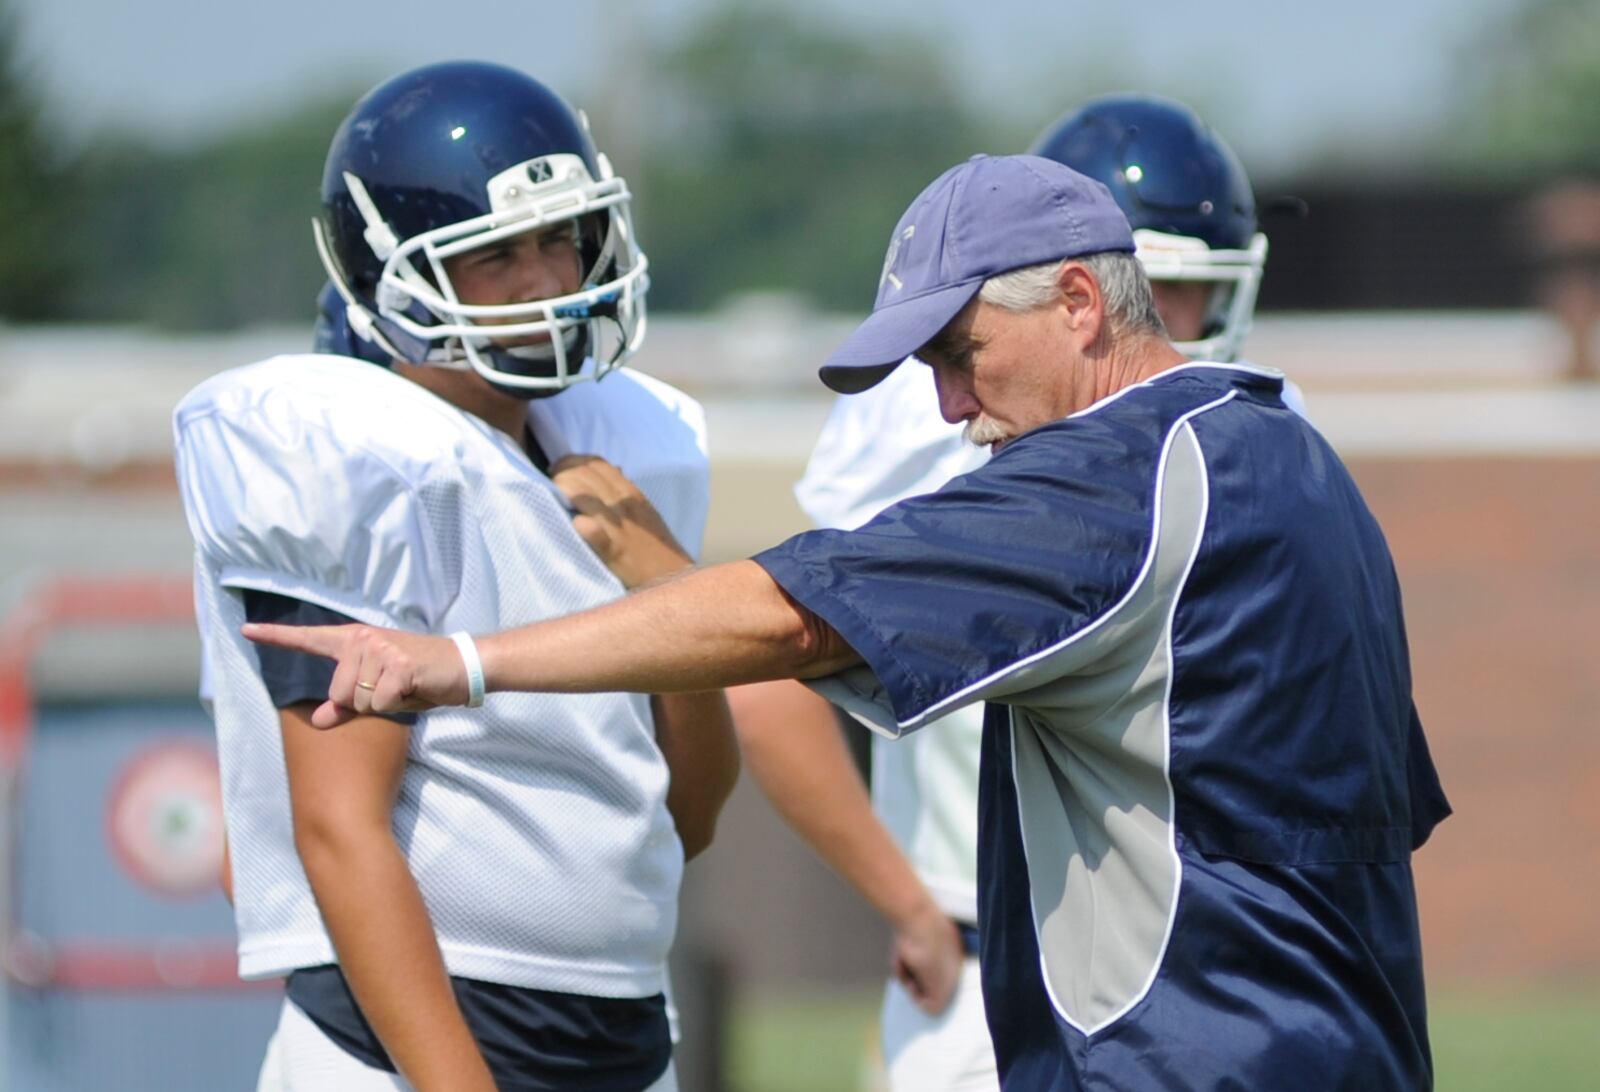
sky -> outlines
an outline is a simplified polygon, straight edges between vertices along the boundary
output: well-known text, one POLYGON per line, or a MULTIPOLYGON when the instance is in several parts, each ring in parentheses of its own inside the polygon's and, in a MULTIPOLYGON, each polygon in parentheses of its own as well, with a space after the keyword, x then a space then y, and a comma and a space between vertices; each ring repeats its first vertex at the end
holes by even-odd
MULTIPOLYGON (((1463 70, 1462 50, 1522 0, 1344 0, 1339 4, 1270 3, 1265 0, 1148 0, 1137 4, 1054 0, 765 0, 822 16, 874 42, 915 34, 940 48, 979 107, 1026 127, 1043 126, 1088 92, 1139 90, 1175 95, 1196 105, 1231 142, 1255 175, 1287 171, 1320 155, 1401 156, 1446 119, 1463 70)), ((305 98, 367 84, 412 65, 448 58, 475 57, 522 66, 581 103, 634 48, 676 39, 719 0, 389 0, 211 0, 10 0, 20 17, 24 56, 45 90, 53 119, 69 142, 110 128, 176 143, 198 141, 254 116, 285 112, 305 98)))

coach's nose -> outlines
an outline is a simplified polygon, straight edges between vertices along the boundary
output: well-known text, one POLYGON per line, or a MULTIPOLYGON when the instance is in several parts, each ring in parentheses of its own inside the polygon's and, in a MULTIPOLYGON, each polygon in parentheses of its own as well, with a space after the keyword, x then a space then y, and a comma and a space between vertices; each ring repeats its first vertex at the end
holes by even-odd
POLYGON ((933 364, 929 366, 933 373, 941 415, 947 423, 956 424, 976 417, 982 410, 971 389, 970 383, 964 374, 939 364, 933 364))

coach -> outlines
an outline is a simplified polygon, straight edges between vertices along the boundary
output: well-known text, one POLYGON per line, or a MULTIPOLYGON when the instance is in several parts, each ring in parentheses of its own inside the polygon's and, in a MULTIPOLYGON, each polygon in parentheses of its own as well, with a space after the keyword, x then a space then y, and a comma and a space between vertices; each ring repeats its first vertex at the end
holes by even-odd
POLYGON ((1385 540, 1347 472, 1320 434, 1284 406, 1277 372, 1184 359, 1166 340, 1124 218, 1103 187, 1049 160, 977 157, 943 174, 915 200, 893 233, 874 312, 821 369, 834 390, 862 391, 897 366, 930 368, 944 416, 997 450, 991 462, 934 494, 902 502, 855 532, 809 531, 750 560, 704 570, 594 611, 482 639, 472 644, 368 629, 252 629, 250 636, 339 658, 323 726, 352 714, 476 700, 489 690, 695 690, 776 677, 799 676, 879 730, 897 736, 967 703, 987 701, 980 825, 980 929, 985 998, 1003 1082, 1008 1089, 1417 1089, 1432 1086, 1411 854, 1448 811, 1414 710, 1399 591, 1385 540))

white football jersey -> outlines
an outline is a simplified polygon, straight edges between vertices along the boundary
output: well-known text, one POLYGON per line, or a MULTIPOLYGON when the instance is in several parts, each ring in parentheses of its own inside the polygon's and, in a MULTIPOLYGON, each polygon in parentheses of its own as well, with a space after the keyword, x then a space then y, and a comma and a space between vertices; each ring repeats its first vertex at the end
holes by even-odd
MULTIPOLYGON (((411 382, 372 364, 334 355, 283 356, 218 375, 191 391, 174 413, 178 476, 196 549, 197 611, 207 653, 231 851, 242 977, 258 978, 335 960, 294 846, 278 715, 262 684, 253 647, 239 635, 243 589, 257 589, 315 603, 371 624, 432 633, 497 631, 591 607, 618 597, 623 588, 575 532, 565 500, 512 439, 411 382)), ((644 996, 660 991, 676 918, 683 855, 665 800, 668 781, 646 695, 491 694, 481 709, 440 709, 419 716, 393 819, 393 830, 425 897, 449 973, 493 982, 598 996, 644 996)), ((529 425, 553 459, 570 451, 603 455, 639 484, 687 550, 699 550, 709 494, 703 420, 698 404, 664 384, 621 369, 604 380, 529 404, 529 425)))
MULTIPOLYGON (((940 416, 932 375, 927 367, 910 359, 869 391, 837 399, 795 492, 802 509, 821 527, 854 529, 885 508, 908 497, 935 491, 955 476, 974 470, 989 458, 988 450, 963 441, 961 425, 948 425, 940 416)), ((944 912, 967 922, 976 921, 977 792, 983 706, 966 707, 907 737, 893 741, 873 736, 872 789, 874 808, 944 912)))

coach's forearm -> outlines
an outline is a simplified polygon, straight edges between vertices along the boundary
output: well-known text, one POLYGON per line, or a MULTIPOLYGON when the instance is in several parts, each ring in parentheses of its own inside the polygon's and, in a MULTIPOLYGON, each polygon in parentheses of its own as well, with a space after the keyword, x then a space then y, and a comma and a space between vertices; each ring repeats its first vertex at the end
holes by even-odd
POLYGON ((709 690, 768 679, 821 677, 860 662, 860 657, 822 620, 789 598, 762 568, 752 561, 740 561, 690 572, 600 608, 478 639, 488 690, 672 693, 709 690))

